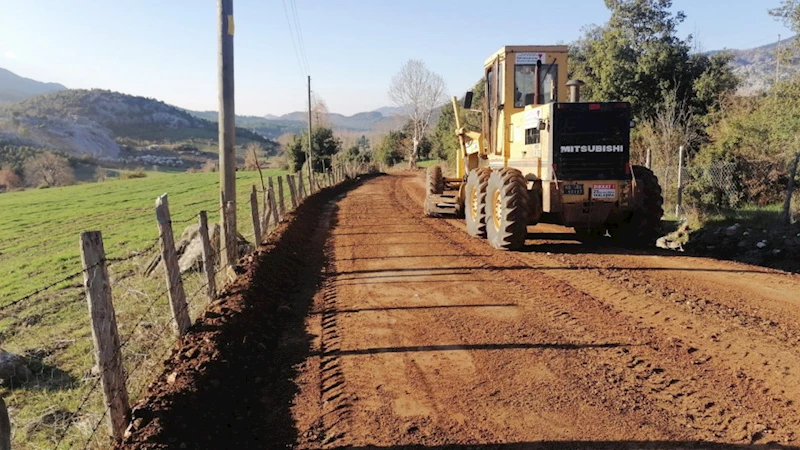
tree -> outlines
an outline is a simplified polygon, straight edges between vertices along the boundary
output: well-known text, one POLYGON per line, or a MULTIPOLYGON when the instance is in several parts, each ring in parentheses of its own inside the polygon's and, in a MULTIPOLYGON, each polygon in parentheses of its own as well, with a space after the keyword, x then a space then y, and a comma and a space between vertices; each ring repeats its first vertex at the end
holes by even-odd
POLYGON ((25 161, 24 168, 25 179, 28 185, 33 186, 44 186, 51 187, 68 185, 75 183, 75 178, 74 171, 67 159, 49 152, 46 152, 25 161))
MULTIPOLYGON (((320 172, 331 167, 331 162, 333 155, 337 154, 341 149, 341 143, 339 139, 334 136, 332 129, 325 127, 315 127, 312 133, 312 137, 314 150, 311 156, 314 170, 320 172)), ((308 147, 308 132, 304 131, 301 135, 296 135, 287 148, 290 165, 293 171, 301 170, 306 160, 306 154, 308 147)))
POLYGON ((691 53, 691 36, 684 41, 677 36, 677 28, 685 19, 683 12, 671 13, 672 0, 604 0, 611 13, 609 21, 602 27, 594 26, 585 30, 584 37, 571 48, 571 77, 581 79, 588 83, 583 92, 583 97, 591 101, 628 101, 632 104, 634 115, 641 120, 649 120, 663 103, 666 94, 675 91, 680 101, 685 101, 695 114, 702 115, 718 106, 723 95, 736 87, 737 81, 729 64, 731 57, 725 54, 710 56, 691 53))
MULTIPOLYGON (((456 159, 456 152, 459 151, 459 145, 455 132, 456 128, 454 111, 452 105, 448 103, 441 107, 439 118, 430 138, 432 146, 431 150, 432 156, 438 159, 448 161, 449 164, 454 167, 456 159)), ((482 126, 481 122, 482 118, 480 114, 461 109, 460 113, 462 121, 462 125, 465 129, 473 131, 480 131, 482 126)), ((473 94, 473 104, 480 105, 484 101, 485 95, 485 83, 483 78, 475 84, 472 90, 473 94)), ((459 103, 463 104, 463 97, 459 103)))
POLYGON ((403 160, 404 151, 408 137, 403 131, 391 131, 381 140, 374 153, 375 160, 390 166, 398 163, 403 160))
POLYGON ((318 95, 314 94, 312 101, 312 111, 313 125, 319 127, 319 126, 326 127, 330 128, 329 111, 326 102, 318 95))
POLYGON ((445 82, 441 76, 429 70, 421 60, 409 60, 393 78, 389 90, 389 97, 396 105, 402 108, 412 123, 412 147, 409 162, 410 168, 415 168, 418 157, 419 145, 429 126, 434 109, 441 106, 445 101, 445 82))
MULTIPOLYGON (((800 0, 782 0, 781 4, 779 7, 768 10, 770 15, 782 21, 791 29, 796 33, 800 33, 800 0)), ((798 39, 794 42, 798 43, 798 39)))
POLYGON ((246 144, 245 149, 245 170, 250 171, 254 171, 259 169, 265 167, 263 160, 259 160, 259 154, 264 155, 264 146, 260 143, 253 141, 246 144))
POLYGON ((5 167, 0 168, 0 192, 13 190, 22 187, 23 183, 22 179, 19 175, 9 168, 5 167))

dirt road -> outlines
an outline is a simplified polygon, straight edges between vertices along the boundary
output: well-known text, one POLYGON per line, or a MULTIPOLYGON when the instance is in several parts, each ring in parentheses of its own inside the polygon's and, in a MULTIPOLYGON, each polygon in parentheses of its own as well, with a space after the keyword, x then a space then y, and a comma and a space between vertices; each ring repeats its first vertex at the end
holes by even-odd
POLYGON ((342 197, 329 213, 330 231, 325 242, 328 261, 305 325, 313 347, 294 378, 299 387, 291 408, 298 448, 360 447, 365 448, 526 448, 643 447, 652 448, 715 447, 717 443, 797 445, 800 435, 800 277, 752 266, 659 252, 631 252, 611 246, 580 244, 561 227, 533 226, 525 252, 498 252, 481 241, 468 237, 460 220, 423 218, 423 179, 416 175, 393 175, 373 179, 342 197))

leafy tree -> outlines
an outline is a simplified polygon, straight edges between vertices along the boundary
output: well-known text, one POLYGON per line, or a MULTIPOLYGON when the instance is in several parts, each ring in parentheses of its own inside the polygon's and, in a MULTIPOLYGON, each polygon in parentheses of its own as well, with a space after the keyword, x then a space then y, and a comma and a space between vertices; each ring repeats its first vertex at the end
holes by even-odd
POLYGON ((381 162, 387 165, 393 165, 403 161, 407 141, 409 138, 405 132, 401 131, 391 131, 388 135, 384 136, 380 143, 375 150, 374 155, 376 161, 381 162))
POLYGON ((665 93, 675 91, 679 99, 686 101, 696 114, 702 115, 716 107, 722 94, 736 87, 737 83, 729 64, 731 57, 725 54, 710 56, 690 54, 691 36, 686 41, 677 37, 677 29, 686 17, 682 12, 671 13, 672 0, 604 0, 611 13, 609 21, 601 27, 595 26, 586 30, 584 37, 571 48, 571 77, 586 80, 583 96, 587 100, 631 102, 636 117, 645 120, 652 117, 664 100, 665 93))
MULTIPOLYGON (((320 172, 325 168, 331 168, 332 157, 341 150, 341 143, 339 139, 335 137, 331 128, 323 127, 317 127, 312 130, 313 152, 311 156, 314 170, 320 172)), ((290 162, 290 166, 293 171, 297 171, 301 169, 306 160, 306 154, 308 147, 308 132, 306 131, 300 135, 296 135, 288 146, 287 151, 290 162)))
MULTIPOLYGON (((455 132, 456 128, 454 111, 451 104, 449 103, 441 107, 439 119, 430 137, 432 147, 431 154, 435 158, 446 161, 452 166, 454 166, 458 149, 458 142, 455 132)), ((465 111, 461 108, 461 114, 462 124, 467 130, 476 131, 481 131, 481 114, 465 111)), ((485 83, 483 78, 475 84, 473 91, 473 105, 481 105, 485 97, 485 83)), ((463 97, 460 103, 463 104, 463 97)))

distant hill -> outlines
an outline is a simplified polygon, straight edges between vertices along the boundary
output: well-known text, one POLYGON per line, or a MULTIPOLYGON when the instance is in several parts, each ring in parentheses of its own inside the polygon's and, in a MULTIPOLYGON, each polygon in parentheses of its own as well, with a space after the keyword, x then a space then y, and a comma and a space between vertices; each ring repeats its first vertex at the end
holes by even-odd
MULTIPOLYGON (((236 122, 237 126, 257 132, 271 139, 276 139, 286 133, 298 134, 307 128, 308 112, 298 111, 279 116, 269 115, 261 117, 257 116, 236 116, 236 122)), ((335 131, 363 132, 384 131, 396 127, 399 122, 398 117, 395 113, 396 108, 388 107, 375 111, 358 113, 351 116, 334 113, 327 114, 327 120, 335 131)), ((218 121, 218 113, 214 111, 186 111, 197 117, 212 121, 218 121)))
POLYGON ((34 96, 41 94, 68 89, 64 86, 56 83, 46 83, 22 77, 6 69, 0 68, 0 103, 10 103, 19 101, 34 96))
MULTIPOLYGON (((730 49, 707 52, 713 54, 724 51, 730 53, 734 58, 733 63, 734 71, 742 81, 739 91, 740 95, 753 95, 765 91, 774 84, 776 77, 777 60, 776 55, 779 45, 777 42, 750 49, 730 49)), ((780 78, 788 78, 790 75, 800 73, 800 67, 795 59, 794 64, 783 64, 780 73, 780 78)), ((787 49, 797 41, 796 36, 780 42, 780 49, 787 49)))
MULTIPOLYGON (((37 96, 0 108, 0 138, 23 145, 57 149, 76 155, 88 154, 100 158, 118 158, 121 144, 130 145, 168 144, 195 140, 215 141, 217 137, 217 125, 207 120, 196 117, 179 108, 167 104, 158 100, 96 89, 92 90, 65 90, 37 96)), ((237 128, 237 140, 254 140, 270 145, 275 144, 262 136, 246 129, 237 128)))

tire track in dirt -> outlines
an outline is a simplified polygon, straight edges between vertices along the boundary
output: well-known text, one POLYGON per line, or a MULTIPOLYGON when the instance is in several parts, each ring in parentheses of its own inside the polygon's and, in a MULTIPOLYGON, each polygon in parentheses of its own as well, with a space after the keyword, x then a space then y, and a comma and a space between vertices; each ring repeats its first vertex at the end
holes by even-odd
MULTIPOLYGON (((638 293, 618 289, 606 280, 591 279, 583 269, 577 275, 575 268, 580 257, 571 255, 563 270, 552 270, 554 256, 495 252, 486 245, 465 235, 453 235, 450 231, 454 228, 462 231, 461 223, 441 220, 433 229, 446 230, 444 237, 469 252, 490 256, 495 264, 500 260, 526 265, 536 272, 536 283, 529 282, 530 274, 524 275, 517 271, 503 271, 503 276, 535 288, 547 281, 552 290, 573 288, 556 303, 548 306, 558 321, 566 319, 580 331, 601 316, 602 322, 597 330, 628 330, 644 337, 650 351, 640 351, 624 356, 614 365, 606 367, 601 374, 626 390, 630 388, 643 392, 661 408, 672 413, 685 425, 700 432, 703 439, 722 439, 739 442, 793 442, 800 427, 796 408, 797 384, 784 370, 779 378, 764 376, 769 382, 748 375, 740 368, 730 367, 730 360, 716 365, 720 349, 699 348, 683 342, 686 336, 698 323, 687 325, 684 316, 667 327, 660 323, 642 323, 641 319, 632 327, 629 319, 652 307, 652 303, 641 302, 638 293), (574 308, 570 311, 558 311, 568 305, 574 308), (671 357, 673 361, 660 361, 665 356, 671 357), (476 244, 481 247, 475 252, 476 244)), ((404 189, 411 203, 404 206, 411 212, 419 208, 419 200, 424 193, 416 181, 405 178, 404 189)), ((797 354, 787 349, 771 354, 788 367, 798 368, 797 354)), ((751 364, 747 368, 759 375, 767 375, 751 364)), ((740 355, 727 353, 733 359, 740 355)))

